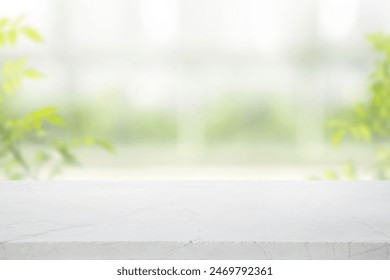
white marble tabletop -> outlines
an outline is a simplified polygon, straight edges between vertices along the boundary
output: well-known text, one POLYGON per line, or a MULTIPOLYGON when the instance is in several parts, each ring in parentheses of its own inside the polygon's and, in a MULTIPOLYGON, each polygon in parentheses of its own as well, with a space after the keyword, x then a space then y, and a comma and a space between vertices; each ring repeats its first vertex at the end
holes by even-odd
POLYGON ((390 241, 390 182, 364 181, 360 182, 298 181, 293 182, 279 181, 114 181, 108 182, 90 181, 7 182, 3 180, 0 184, 0 259, 165 259, 169 258, 184 259, 345 259, 361 258, 366 259, 389 259, 390 241))

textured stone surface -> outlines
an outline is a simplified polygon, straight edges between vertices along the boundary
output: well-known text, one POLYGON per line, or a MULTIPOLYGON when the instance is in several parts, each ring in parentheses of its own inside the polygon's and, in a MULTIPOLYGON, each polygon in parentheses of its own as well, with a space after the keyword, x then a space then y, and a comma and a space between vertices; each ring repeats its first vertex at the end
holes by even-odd
POLYGON ((390 182, 303 182, 205 181, 116 181, 108 182, 86 181, 16 182, 2 181, 0 187, 0 259, 390 259, 390 182))

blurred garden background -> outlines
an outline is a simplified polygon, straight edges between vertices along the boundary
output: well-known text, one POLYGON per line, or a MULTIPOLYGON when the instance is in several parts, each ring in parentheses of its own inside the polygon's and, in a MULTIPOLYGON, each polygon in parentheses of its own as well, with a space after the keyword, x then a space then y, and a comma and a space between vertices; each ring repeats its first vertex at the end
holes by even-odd
MULTIPOLYGON (((67 169, 58 175, 58 179, 305 179, 315 176, 323 176, 324 170, 343 168, 347 160, 369 168, 374 163, 373 144, 347 139, 336 150, 332 145, 332 136, 326 127, 327 120, 341 115, 359 102, 366 102, 370 85, 369 76, 374 70, 378 56, 366 39, 366 35, 380 31, 390 31, 390 1, 379 0, 108 0, 15 0, 2 2, 0 16, 14 18, 26 14, 26 21, 40 31, 45 39, 44 45, 21 40, 16 48, 2 48, 0 58, 3 63, 7 58, 25 55, 33 66, 45 74, 45 79, 37 81, 26 81, 18 93, 16 111, 23 113, 41 106, 55 105, 65 120, 70 134, 82 137, 89 135, 111 142, 115 147, 115 155, 93 147, 80 148, 76 152, 81 164, 67 169)), ((359 171, 359 178, 371 179, 370 171, 359 171)), ((32 141, 25 149, 37 144, 32 141)))

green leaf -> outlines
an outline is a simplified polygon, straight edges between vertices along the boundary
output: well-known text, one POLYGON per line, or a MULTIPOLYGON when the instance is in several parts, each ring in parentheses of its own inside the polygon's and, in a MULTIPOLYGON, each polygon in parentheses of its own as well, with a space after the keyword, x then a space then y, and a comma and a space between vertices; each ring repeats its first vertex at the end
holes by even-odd
POLYGON ((20 57, 15 63, 15 69, 16 71, 20 71, 24 69, 26 65, 27 61, 26 57, 22 56, 24 57, 20 57))
POLYGON ((70 150, 64 143, 60 143, 59 145, 58 143, 56 148, 57 150, 60 154, 66 164, 74 164, 78 163, 77 159, 76 158, 70 150))
POLYGON ((372 137, 371 131, 368 125, 364 124, 362 124, 358 126, 359 132, 360 136, 361 134, 362 139, 368 142, 371 141, 372 137))
POLYGON ((367 117, 367 112, 366 107, 361 104, 359 104, 355 106, 354 110, 356 114, 359 118, 363 119, 367 117))
POLYGON ((346 134, 346 132, 342 129, 341 129, 337 131, 332 135, 332 144, 334 147, 338 147, 343 140, 346 134))
POLYGON ((35 158, 36 163, 41 164, 45 163, 46 162, 50 159, 50 157, 46 152, 40 151, 36 153, 35 158))
POLYGON ((10 21, 9 18, 5 17, 4 17, 0 19, 0 29, 4 28, 5 27, 7 26, 10 21))
POLYGON ((18 77, 13 77, 12 81, 11 79, 11 83, 12 83, 14 88, 16 89, 20 88, 22 83, 20 78, 18 77))
POLYGON ((85 145, 94 145, 96 143, 95 139, 89 136, 85 137, 84 141, 85 145))
POLYGON ((15 46, 17 42, 18 38, 18 33, 16 29, 14 28, 10 30, 8 34, 10 44, 13 46, 15 46))
POLYGON ((27 70, 23 71, 23 76, 30 79, 40 79, 44 78, 44 75, 40 72, 38 70, 32 69, 25 69, 27 70))
POLYGON ((56 114, 57 114, 57 109, 54 107, 47 107, 34 111, 30 114, 34 119, 47 119, 47 118, 56 114))
POLYGON ((6 45, 7 41, 7 37, 5 33, 0 30, 0 47, 2 47, 6 45))
POLYGON ((109 141, 103 140, 98 140, 96 143, 103 148, 110 152, 115 152, 115 149, 113 145, 109 141))
POLYGON ((64 126, 65 124, 65 120, 64 122, 63 118, 58 115, 53 115, 49 117, 48 116, 47 121, 55 125, 60 126, 64 126))
POLYGON ((24 35, 33 41, 39 43, 43 43, 44 41, 43 37, 38 31, 31 27, 27 26, 26 26, 22 28, 21 31, 24 35))

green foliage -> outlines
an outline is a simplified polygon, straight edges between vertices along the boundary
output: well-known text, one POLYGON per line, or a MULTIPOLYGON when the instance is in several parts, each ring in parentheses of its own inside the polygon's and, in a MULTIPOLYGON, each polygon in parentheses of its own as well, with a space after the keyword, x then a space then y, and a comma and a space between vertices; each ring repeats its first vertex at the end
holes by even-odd
MULTIPOLYGON (((267 102, 262 99, 256 99, 252 93, 242 92, 238 93, 234 92, 227 97, 221 98, 208 103, 206 107, 201 108, 199 112, 202 116, 202 120, 188 114, 180 121, 189 127, 198 125, 201 120, 205 144, 210 148, 216 147, 220 144, 233 145, 240 144, 257 145, 261 143, 275 143, 286 144, 296 141, 296 130, 294 122, 294 112, 283 104, 275 102, 267 102)), ((180 132, 176 112, 172 110, 151 108, 141 108, 133 105, 128 95, 122 92, 110 91, 92 99, 90 98, 80 99, 65 111, 63 115, 70 125, 70 129, 74 135, 86 133, 102 137, 109 134, 116 143, 129 145, 152 144, 175 145, 180 132), (97 110, 101 114, 96 114, 97 110)))
MULTIPOLYGON (((368 35, 368 40, 373 46, 376 51, 380 53, 380 59, 377 63, 374 71, 370 77, 370 87, 368 99, 363 103, 357 104, 342 117, 329 120, 327 124, 332 134, 332 144, 337 147, 348 138, 358 141, 373 144, 375 147, 376 153, 375 174, 377 179, 390 179, 390 146, 389 142, 390 138, 390 36, 383 33, 368 35)), ((350 179, 356 179, 356 172, 353 163, 350 162, 344 166, 344 176, 350 179)), ((336 177, 328 174, 326 178, 330 179, 336 177)))
POLYGON ((16 46, 17 43, 20 37, 25 37, 29 39, 38 43, 43 43, 44 39, 39 32, 30 26, 24 25, 23 20, 24 22, 24 15, 14 20, 5 17, 0 19, 0 47, 12 46, 16 46))
MULTIPOLYGON (((45 177, 49 178, 60 172, 64 164, 73 164, 78 162, 73 150, 81 145, 98 145, 112 152, 113 148, 108 142, 87 137, 81 140, 77 139, 68 141, 56 139, 47 130, 56 127, 61 130, 67 130, 66 123, 59 113, 56 107, 39 108, 21 116, 14 113, 9 109, 11 101, 22 85, 24 79, 41 79, 45 76, 39 71, 29 66, 28 61, 24 56, 19 58, 6 60, 0 72, 0 166, 3 174, 10 179, 37 178, 45 177), (25 145, 30 144, 34 141, 36 150, 26 152, 25 145)), ((23 24, 23 16, 15 20, 4 18, 0 19, 0 48, 15 47, 20 37, 39 43, 44 41, 40 33, 33 28, 23 24)))
POLYGON ((86 133, 98 137, 103 137, 110 134, 110 138, 118 144, 124 144, 128 145, 139 144, 144 145, 155 144, 174 145, 177 140, 177 118, 175 114, 172 110, 160 109, 140 108, 132 105, 127 95, 121 92, 110 91, 99 96, 92 98, 78 99, 77 103, 74 103, 63 111, 63 116, 68 122, 70 131, 75 135, 81 135, 86 133))
POLYGON ((272 106, 269 101, 267 102, 250 95, 249 98, 242 98, 243 94, 239 95, 235 96, 229 96, 219 100, 213 104, 208 105, 205 123, 205 132, 207 143, 216 143, 233 141, 274 142, 291 142, 296 139, 294 122, 290 121, 293 119, 292 113, 286 108, 281 105, 275 106, 275 101, 272 106))

